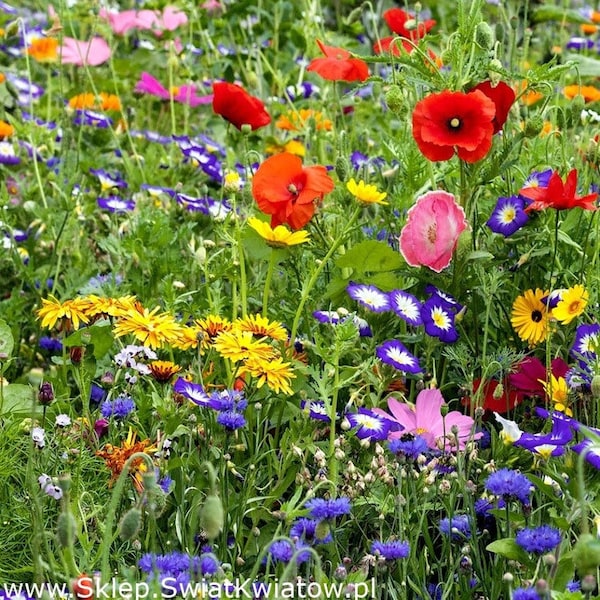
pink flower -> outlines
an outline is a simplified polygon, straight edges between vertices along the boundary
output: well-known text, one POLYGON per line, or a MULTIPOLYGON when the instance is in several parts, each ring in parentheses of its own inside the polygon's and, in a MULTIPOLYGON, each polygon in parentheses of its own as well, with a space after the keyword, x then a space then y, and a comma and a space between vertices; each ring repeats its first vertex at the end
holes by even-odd
POLYGON ((400 235, 400 251, 408 264, 415 267, 426 266, 438 273, 449 265, 460 235, 468 226, 463 208, 457 204, 453 195, 444 191, 437 190, 428 192, 418 198, 416 203, 408 210, 407 221, 400 235))
POLYGON ((156 36, 160 36, 164 30, 172 31, 188 22, 187 15, 175 6, 169 5, 164 8, 162 15, 159 11, 153 10, 128 10, 120 12, 110 11, 103 8, 99 12, 99 16, 104 20, 108 21, 114 33, 118 35, 123 35, 132 30, 153 30, 156 36))
POLYGON ((444 418, 441 413, 441 408, 444 403, 444 399, 439 389, 425 389, 418 394, 414 407, 407 403, 403 403, 391 397, 388 401, 388 405, 391 415, 381 409, 375 408, 373 412, 400 425, 402 430, 390 432, 388 439, 397 439, 409 433, 422 436, 431 449, 444 449, 448 451, 456 451, 456 436, 458 440, 460 450, 464 449, 466 442, 482 438, 483 432, 473 433, 474 423, 473 419, 457 411, 448 412, 444 418), (454 427, 457 431, 456 435, 452 432, 454 427))
POLYGON ((140 93, 145 93, 167 100, 171 99, 171 94, 173 94, 173 100, 183 104, 187 104, 192 107, 212 102, 213 95, 205 95, 201 96, 197 95, 198 89, 196 85, 185 85, 174 88, 171 92, 164 87, 160 82, 148 73, 142 72, 140 81, 136 85, 134 91, 140 93))
POLYGON ((162 20, 162 24, 163 28, 169 31, 173 31, 174 30, 181 25, 185 25, 188 21, 187 15, 184 12, 173 6, 166 6, 163 11, 162 20))
POLYGON ((97 66, 107 61, 111 55, 111 51, 106 41, 100 37, 95 37, 88 41, 80 41, 64 36, 62 45, 59 49, 59 55, 63 64, 73 64, 79 66, 88 65, 93 66, 97 66))
POLYGON ((138 11, 134 10, 129 10, 118 12, 109 11, 102 7, 99 12, 99 17, 109 22, 111 28, 116 35, 124 35, 129 31, 137 28, 137 17, 138 11))

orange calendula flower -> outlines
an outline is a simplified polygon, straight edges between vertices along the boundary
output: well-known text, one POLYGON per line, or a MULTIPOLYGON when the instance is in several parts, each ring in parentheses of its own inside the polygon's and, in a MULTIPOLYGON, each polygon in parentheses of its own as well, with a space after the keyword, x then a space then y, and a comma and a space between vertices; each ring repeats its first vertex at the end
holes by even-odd
POLYGON ((199 329, 199 335, 201 339, 201 347, 206 349, 212 346, 216 338, 223 332, 231 330, 232 326, 230 321, 217 315, 208 315, 205 319, 197 320, 195 322, 199 329))
POLYGON ((4 121, 0 120, 0 140, 2 140, 13 135, 14 133, 14 128, 9 124, 4 121))
POLYGON ((173 316, 167 313, 158 313, 159 307, 157 306, 151 312, 146 308, 139 306, 134 309, 127 312, 119 319, 114 328, 114 334, 118 337, 129 334, 133 335, 146 346, 150 347, 154 349, 176 342, 179 338, 181 327, 175 320, 173 316))
POLYGON ((279 341, 287 341, 288 333, 280 322, 272 322, 259 314, 254 315, 249 315, 244 318, 237 319, 233 324, 233 331, 246 331, 259 338, 266 337, 279 341))
POLYGON ((32 40, 26 52, 30 56, 40 63, 53 63, 58 61, 58 48, 59 44, 57 39, 48 37, 49 38, 39 38, 32 40))
MULTIPOLYGON (((103 459, 106 465, 110 470, 112 475, 109 484, 110 485, 114 484, 123 470, 128 459, 136 453, 144 453, 150 456, 156 452, 157 448, 153 445, 149 439, 137 441, 137 434, 130 428, 126 439, 119 448, 107 443, 102 451, 96 451, 96 455, 103 459)), ((129 466, 129 471, 134 478, 137 473, 147 470, 143 458, 135 458, 129 466)))
POLYGON ((322 112, 309 109, 301 109, 298 111, 290 111, 286 114, 280 116, 276 123, 276 127, 280 129, 292 131, 299 131, 304 129, 312 123, 315 128, 319 131, 324 130, 328 131, 332 130, 332 121, 324 118, 322 112))
POLYGON ((83 93, 70 98, 68 104, 69 108, 76 110, 84 110, 86 109, 108 111, 120 111, 122 107, 120 100, 116 95, 102 92, 97 96, 91 93, 83 93))
POLYGON ((579 95, 583 97, 586 102, 594 102, 600 100, 600 89, 593 86, 588 86, 570 85, 563 88, 563 93, 568 99, 572 99, 579 95))
POLYGON ((294 392, 290 386, 291 379, 295 378, 289 362, 283 362, 282 357, 265 360, 258 358, 251 358, 245 361, 238 372, 241 377, 247 374, 251 375, 256 381, 256 386, 259 388, 265 384, 272 390, 277 393, 282 393, 290 395, 294 392))
POLYGON ((88 324, 89 320, 87 313, 89 305, 87 300, 83 298, 68 300, 61 302, 50 294, 49 299, 42 299, 42 307, 37 310, 37 317, 42 319, 41 326, 47 328, 52 329, 60 319, 61 322, 60 327, 69 330, 73 328, 78 330, 80 323, 88 324))
POLYGON ((155 380, 162 383, 167 382, 177 373, 181 371, 181 367, 170 361, 156 360, 149 363, 148 366, 155 380))
POLYGON ((215 340, 214 347, 220 355, 234 362, 251 359, 250 358, 265 360, 268 361, 273 359, 275 352, 274 348, 260 339, 256 340, 250 332, 246 331, 233 331, 222 332, 215 340))

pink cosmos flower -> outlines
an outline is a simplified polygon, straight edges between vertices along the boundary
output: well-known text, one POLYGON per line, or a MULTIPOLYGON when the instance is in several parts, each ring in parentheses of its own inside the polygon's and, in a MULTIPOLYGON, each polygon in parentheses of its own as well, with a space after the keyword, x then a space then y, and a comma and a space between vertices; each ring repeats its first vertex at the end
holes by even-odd
POLYGON ((175 6, 169 5, 164 8, 162 14, 158 11, 154 10, 128 10, 120 12, 110 11, 103 8, 99 11, 100 18, 108 21, 114 33, 118 35, 123 35, 132 30, 153 30, 156 36, 160 36, 164 30, 172 31, 188 22, 187 15, 175 6))
POLYGON ((460 235, 468 226, 463 208, 457 204, 453 195, 444 191, 437 190, 428 192, 418 198, 416 204, 409 209, 407 214, 408 218, 399 238, 401 254, 410 266, 426 266, 438 273, 449 265, 460 235))
POLYGON ((466 442, 482 438, 483 432, 473 433, 474 423, 473 419, 457 411, 448 412, 444 418, 441 413, 441 408, 444 403, 444 399, 439 389, 425 389, 418 394, 414 407, 410 404, 401 402, 393 398, 388 399, 388 405, 391 415, 382 409, 374 408, 373 412, 400 425, 402 430, 391 432, 388 437, 389 440, 400 438, 408 433, 422 436, 431 449, 445 449, 445 451, 456 451, 456 443, 455 434, 451 431, 455 426, 458 431, 457 436, 460 450, 464 449, 466 442))
POLYGON ((111 55, 111 51, 106 41, 100 37, 95 37, 88 41, 81 41, 68 37, 64 37, 62 45, 58 50, 59 55, 63 64, 73 64, 77 66, 89 65, 90 66, 97 66, 107 61, 111 55))
POLYGON ((198 96, 198 87, 194 85, 185 85, 177 87, 170 91, 163 86, 160 82, 148 73, 142 72, 140 81, 136 85, 134 91, 140 93, 146 93, 166 100, 170 99, 172 93, 174 101, 194 107, 203 104, 211 103, 214 96, 210 95, 198 96))

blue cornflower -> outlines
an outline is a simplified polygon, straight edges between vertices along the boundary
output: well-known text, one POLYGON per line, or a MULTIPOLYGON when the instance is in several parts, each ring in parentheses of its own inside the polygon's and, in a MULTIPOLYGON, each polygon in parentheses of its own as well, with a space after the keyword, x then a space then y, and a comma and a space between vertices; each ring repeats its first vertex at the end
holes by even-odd
POLYGON ((525 199, 520 196, 512 196, 510 197, 499 197, 496 205, 491 215, 486 224, 494 233, 498 233, 507 237, 511 235, 526 224, 529 219, 528 215, 525 211, 525 199))
POLYGON ((173 486, 173 481, 171 477, 167 474, 162 477, 162 478, 158 480, 157 484, 165 494, 169 494, 171 489, 172 484, 173 486))
POLYGON ((439 521, 439 530, 445 535, 450 536, 452 540, 460 540, 469 539, 472 535, 472 520, 470 516, 465 514, 455 515, 452 517, 447 517, 439 521))
POLYGON ((518 500, 524 505, 529 505, 532 483, 526 476, 517 471, 506 468, 502 468, 488 477, 484 484, 486 490, 508 502, 514 500, 518 500))
POLYGON ((107 400, 102 403, 100 410, 101 413, 104 418, 114 417, 116 419, 123 419, 136 409, 134 400, 127 396, 120 396, 113 400, 107 400))
POLYGON ((215 574, 219 571, 220 564, 217 558, 211 553, 203 553, 199 558, 199 569, 200 573, 204 576, 210 576, 215 574))
POLYGON ((245 426, 246 424, 246 420, 243 414, 233 410, 229 410, 227 411, 219 412, 216 419, 217 423, 229 430, 235 430, 245 426))
POLYGON ((566 585, 566 591, 572 592, 576 592, 580 590, 581 588, 581 584, 579 581, 571 580, 566 585))
POLYGON ((519 531, 516 536, 515 540, 517 544, 530 553, 542 554, 550 551, 560 544, 561 540, 561 534, 560 530, 548 525, 541 525, 543 526, 532 528, 526 528, 519 531))
POLYGON ((512 600, 541 600, 541 598, 534 588, 518 588, 513 591, 512 600))
POLYGON ((39 347, 44 350, 54 353, 58 353, 62 351, 62 343, 60 340, 45 336, 41 336, 39 340, 39 347))
POLYGON ((411 460, 416 460, 419 456, 419 455, 427 453, 430 449, 425 439, 421 435, 405 434, 398 438, 394 439, 389 442, 389 450, 393 453, 400 457, 404 457, 411 460))
MULTIPOLYGON (((292 558, 298 549, 302 548, 302 546, 295 546, 287 540, 278 540, 270 544, 268 551, 269 555, 273 562, 289 563, 292 558)), ((296 556, 296 562, 299 564, 309 559, 311 553, 305 552, 299 552, 296 556)))
POLYGON ((482 517, 487 518, 491 516, 490 512, 488 512, 494 508, 494 503, 489 500, 485 498, 479 498, 474 504, 474 509, 475 513, 478 517, 482 517))
POLYGON ((210 394, 208 405, 215 410, 222 412, 236 410, 240 412, 244 410, 247 406, 247 402, 242 391, 233 390, 226 390, 216 391, 210 394))
POLYGON ((332 536, 329 530, 324 538, 319 538, 317 529, 319 525, 319 521, 304 517, 295 520, 291 527, 289 532, 290 538, 299 540, 306 543, 315 545, 328 543, 328 542, 332 541, 332 536))
POLYGON ((313 518, 319 520, 325 520, 330 519, 350 513, 351 507, 349 498, 345 497, 341 497, 336 499, 328 499, 315 498, 307 501, 305 505, 309 510, 309 515, 313 518))
POLYGON ((410 547, 409 543, 405 541, 394 540, 385 542, 375 541, 372 543, 371 550, 371 554, 378 555, 388 561, 401 559, 409 557, 410 551, 410 547))

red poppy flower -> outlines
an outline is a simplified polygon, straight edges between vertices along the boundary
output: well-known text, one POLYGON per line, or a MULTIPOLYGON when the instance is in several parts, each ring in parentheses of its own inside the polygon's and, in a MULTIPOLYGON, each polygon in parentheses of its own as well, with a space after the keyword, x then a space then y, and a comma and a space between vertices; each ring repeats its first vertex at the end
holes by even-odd
POLYGON ((286 223, 293 229, 300 229, 312 218, 317 203, 321 201, 326 193, 331 192, 334 188, 334 183, 323 166, 314 166, 304 167, 301 160, 298 156, 285 152, 273 156, 265 160, 259 167, 252 180, 252 193, 261 211, 272 216, 271 221, 271 227, 286 223))
POLYGON ((319 58, 313 59, 307 68, 307 71, 313 71, 325 79, 333 81, 344 81, 349 82, 366 80, 369 75, 368 66, 363 60, 356 58, 351 58, 350 52, 340 48, 325 45, 319 40, 316 42, 326 58, 319 58))
POLYGON ((264 106, 261 100, 249 94, 240 85, 223 82, 214 82, 213 87, 214 96, 212 105, 215 113, 220 115, 239 129, 245 124, 249 125, 253 131, 267 125, 271 122, 271 118, 264 106))
POLYGON ((506 120, 511 107, 515 100, 516 95, 514 91, 510 86, 503 82, 499 82, 494 86, 491 81, 485 81, 474 87, 471 91, 478 90, 484 93, 495 104, 496 113, 493 121, 494 133, 500 132, 506 120))
POLYGON ((577 207, 587 210, 597 210, 595 202, 599 194, 593 193, 580 197, 576 195, 577 183, 577 170, 573 168, 568 175, 564 184, 557 171, 554 171, 551 176, 547 187, 526 187, 521 189, 519 194, 533 202, 525 208, 526 213, 532 210, 540 211, 548 208, 553 208, 557 210, 569 209, 577 207))
POLYGON ((493 122, 495 115, 495 104, 482 92, 477 90, 467 93, 446 91, 432 94, 417 103, 412 115, 413 136, 421 151, 429 160, 436 161, 449 160, 455 153, 462 159, 468 162, 475 162, 483 158, 491 148, 494 129, 493 122))
POLYGON ((436 21, 432 19, 418 22, 414 16, 398 8, 392 8, 384 11, 383 16, 387 24, 393 32, 400 36, 416 41, 425 36, 435 25, 436 21))

